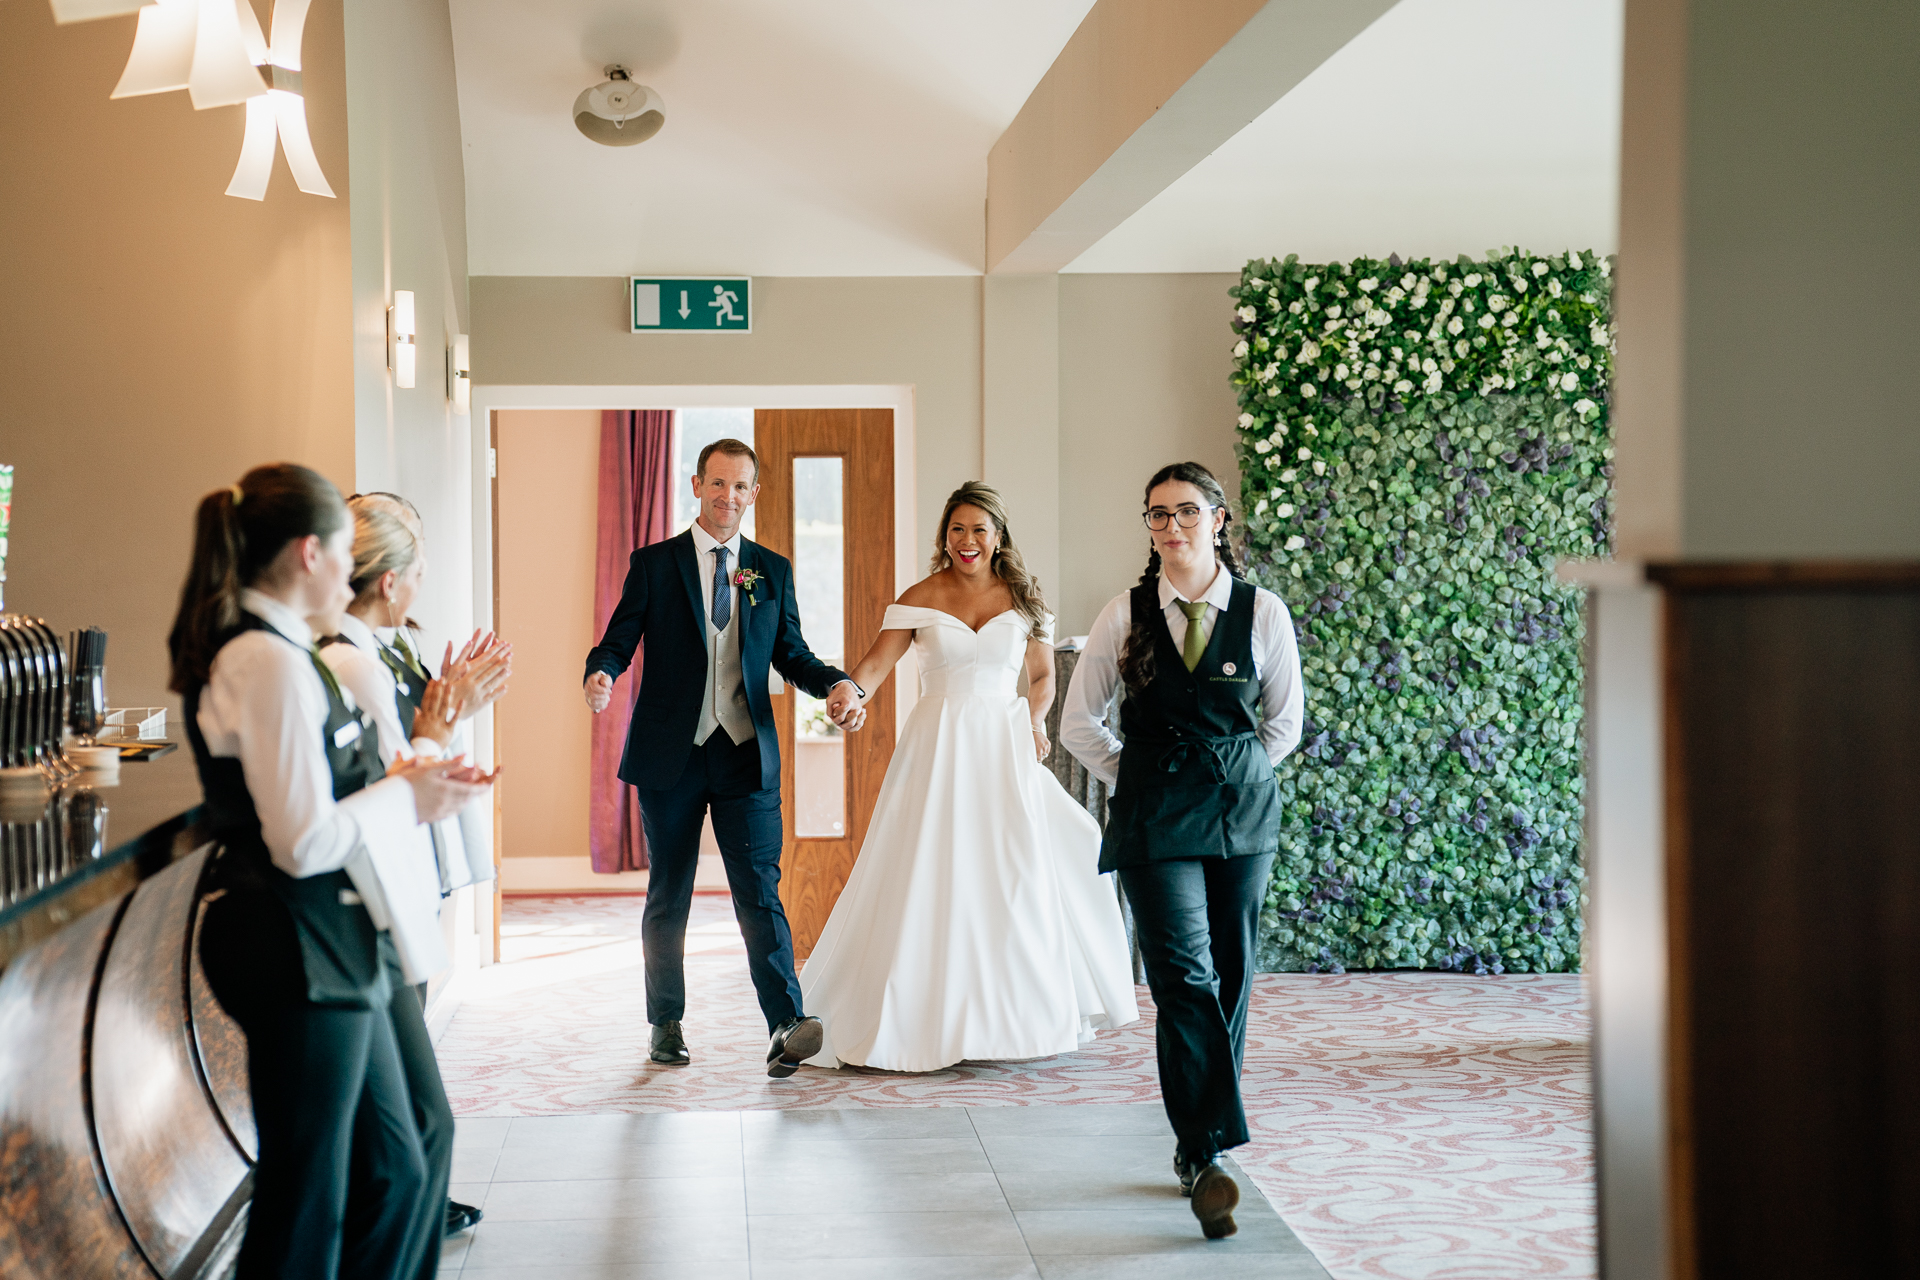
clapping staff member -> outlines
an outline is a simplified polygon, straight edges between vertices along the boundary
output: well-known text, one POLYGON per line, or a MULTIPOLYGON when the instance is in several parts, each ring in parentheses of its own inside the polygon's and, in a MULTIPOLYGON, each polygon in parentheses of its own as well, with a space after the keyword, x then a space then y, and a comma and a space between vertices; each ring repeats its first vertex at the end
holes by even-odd
POLYGON ((250 1088, 260 1147, 248 1224, 238 1263, 240 1280, 387 1280, 417 1274, 437 1242, 441 1206, 427 1196, 427 1170, 387 1009, 391 994, 370 899, 383 910, 401 893, 380 868, 402 864, 414 826, 449 814, 482 792, 490 778, 457 762, 406 761, 384 774, 367 723, 316 655, 309 618, 336 616, 349 597, 351 522, 337 489, 307 467, 279 464, 257 468, 198 504, 193 554, 168 646, 218 851, 207 876, 209 902, 201 932, 201 956, 213 993, 247 1033, 250 1088))

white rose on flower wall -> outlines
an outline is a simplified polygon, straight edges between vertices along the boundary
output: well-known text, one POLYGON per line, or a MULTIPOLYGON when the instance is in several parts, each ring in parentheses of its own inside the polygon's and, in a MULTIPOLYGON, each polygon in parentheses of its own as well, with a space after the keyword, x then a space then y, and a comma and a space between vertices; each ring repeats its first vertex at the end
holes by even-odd
POLYGON ((1304 548, 1306 544, 1304 538, 1299 535, 1293 535, 1287 539, 1283 549, 1288 552, 1293 552, 1298 551, 1304 548))

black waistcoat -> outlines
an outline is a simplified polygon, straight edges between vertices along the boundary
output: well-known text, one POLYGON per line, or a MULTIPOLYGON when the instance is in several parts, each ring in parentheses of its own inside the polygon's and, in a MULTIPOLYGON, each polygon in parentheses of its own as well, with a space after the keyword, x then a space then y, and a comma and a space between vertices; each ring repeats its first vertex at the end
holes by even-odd
POLYGON ((1156 583, 1136 587, 1131 594, 1132 618, 1144 622, 1155 641, 1155 676, 1143 690, 1128 690, 1120 712, 1124 742, 1102 847, 1100 871, 1164 860, 1235 857, 1271 852, 1277 847, 1282 805, 1272 767, 1257 734, 1261 718, 1252 643, 1255 588, 1236 579, 1228 608, 1220 614, 1198 665, 1189 673, 1167 627, 1156 583))
MULTIPOLYGON (((385 1005, 391 994, 378 951, 378 933, 344 869, 296 879, 274 866, 261 833, 260 821, 239 758, 212 757, 196 720, 202 690, 196 687, 184 696, 184 721, 201 780, 213 836, 222 846, 209 873, 209 888, 224 889, 238 899, 270 893, 291 915, 298 939, 309 1003, 334 1007, 371 1008, 385 1005)), ((327 690, 329 711, 323 734, 335 800, 343 799, 385 776, 371 719, 348 706, 330 671, 314 658, 327 690)), ((238 633, 258 629, 291 646, 293 642, 252 614, 243 614, 238 633)))
POLYGON ((410 660, 411 655, 404 656, 393 646, 379 642, 376 635, 377 656, 394 676, 396 687, 396 701, 403 730, 411 737, 414 717, 420 706, 430 674, 410 660))

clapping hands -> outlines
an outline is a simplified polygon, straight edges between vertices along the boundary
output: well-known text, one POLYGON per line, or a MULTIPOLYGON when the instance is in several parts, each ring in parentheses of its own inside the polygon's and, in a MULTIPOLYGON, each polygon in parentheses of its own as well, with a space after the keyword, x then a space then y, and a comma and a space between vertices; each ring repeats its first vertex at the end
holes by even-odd
POLYGON ((451 686, 453 695, 459 703, 458 718, 472 717, 505 693, 511 670, 512 645, 491 631, 477 630, 457 655, 449 641, 443 662, 441 679, 451 686))

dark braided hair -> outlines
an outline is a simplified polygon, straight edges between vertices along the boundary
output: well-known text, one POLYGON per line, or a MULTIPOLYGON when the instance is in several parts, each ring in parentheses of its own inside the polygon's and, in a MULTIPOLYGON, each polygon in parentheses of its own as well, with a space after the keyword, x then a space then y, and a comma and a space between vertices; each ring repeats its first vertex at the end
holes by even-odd
MULTIPOLYGON (((1227 515, 1215 537, 1214 555, 1235 579, 1245 576, 1228 534, 1233 519, 1225 491, 1213 473, 1200 463, 1188 461, 1172 464, 1157 471, 1147 483, 1143 498, 1143 508, 1149 500, 1154 489, 1167 482, 1184 482, 1199 489, 1208 503, 1227 515)), ((1155 674, 1155 637, 1152 626, 1165 624, 1156 616, 1150 621, 1136 615, 1132 619, 1131 628, 1120 658, 1119 670, 1128 692, 1139 692, 1151 682, 1155 674)), ((1155 546, 1150 549, 1149 560, 1137 585, 1148 586, 1157 582, 1161 571, 1161 558, 1155 546)))

